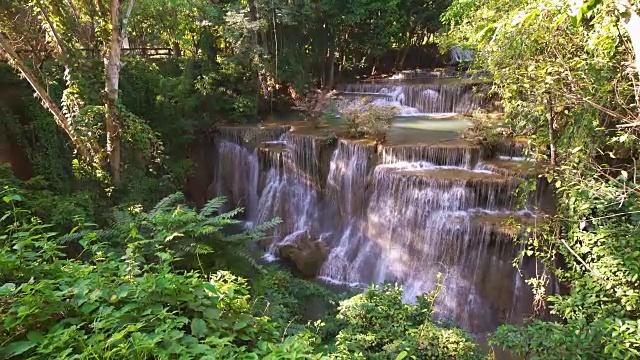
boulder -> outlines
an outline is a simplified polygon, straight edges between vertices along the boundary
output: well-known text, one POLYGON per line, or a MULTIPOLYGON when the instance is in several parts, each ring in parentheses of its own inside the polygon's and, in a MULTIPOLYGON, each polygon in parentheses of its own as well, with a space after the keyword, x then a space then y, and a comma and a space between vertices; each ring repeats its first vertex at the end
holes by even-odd
POLYGON ((294 266, 295 270, 303 277, 308 278, 312 278, 316 276, 327 258, 329 251, 325 244, 310 237, 308 234, 297 238, 293 241, 279 247, 279 254, 280 258, 294 266))

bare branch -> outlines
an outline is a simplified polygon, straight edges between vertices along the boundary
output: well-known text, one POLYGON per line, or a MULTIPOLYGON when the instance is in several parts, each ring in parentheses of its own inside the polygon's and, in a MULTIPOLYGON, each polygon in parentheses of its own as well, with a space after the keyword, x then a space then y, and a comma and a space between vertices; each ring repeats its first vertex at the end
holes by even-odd
POLYGON ((640 66, 637 65, 640 61, 640 16, 635 11, 630 0, 616 0, 620 12, 623 20, 623 25, 631 39, 631 43, 634 51, 635 60, 636 64, 632 64, 631 68, 635 68, 640 77, 640 66))
POLYGON ((629 128, 640 127, 640 121, 638 121, 631 123, 627 124, 617 125, 617 128, 629 128))
POLYGON ((127 38, 127 30, 128 20, 130 19, 132 11, 134 4, 134 0, 129 0, 128 4, 126 8, 123 16, 122 19, 121 39, 123 40, 127 38))

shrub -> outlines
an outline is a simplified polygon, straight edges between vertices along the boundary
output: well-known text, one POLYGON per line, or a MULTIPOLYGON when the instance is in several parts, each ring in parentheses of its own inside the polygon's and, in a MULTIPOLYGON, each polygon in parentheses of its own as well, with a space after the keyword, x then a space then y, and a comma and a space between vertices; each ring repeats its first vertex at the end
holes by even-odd
POLYGON ((252 293, 257 301, 254 307, 257 315, 264 315, 268 316, 279 324, 288 335, 306 331, 305 327, 311 323, 315 326, 318 334, 324 341, 332 341, 337 333, 335 318, 338 302, 341 296, 328 290, 319 284, 295 277, 291 273, 275 267, 265 270, 252 284, 252 293))
POLYGON ((342 111, 342 117, 345 119, 349 135, 355 137, 365 137, 374 139, 382 142, 386 137, 387 131, 391 125, 393 119, 397 114, 398 110, 394 107, 378 106, 372 104, 368 104, 361 107, 351 107, 342 111))
POLYGON ((419 297, 415 305, 402 303, 402 290, 399 286, 385 285, 370 288, 363 293, 341 303, 339 310, 338 318, 344 322, 344 327, 337 335, 335 359, 401 359, 405 357, 420 359, 481 359, 476 346, 461 329, 439 327, 430 320, 436 293, 419 297))
MULTIPOLYGON (((136 232, 140 224, 130 223, 108 230, 89 230, 62 236, 50 231, 50 226, 41 223, 17 208, 22 198, 5 189, 1 200, 13 210, 1 219, 11 221, 0 233, 0 310, 4 323, 0 330, 0 357, 42 358, 159 359, 227 359, 231 358, 306 359, 320 358, 313 350, 314 337, 307 333, 300 333, 293 337, 282 337, 268 317, 252 315, 248 288, 245 281, 224 270, 208 276, 197 272, 176 270, 176 252, 163 244, 178 234, 162 231, 163 223, 149 223, 145 226, 159 226, 153 238, 147 238, 147 232, 136 232), (76 259, 64 257, 63 245, 74 240, 83 248, 82 255, 76 259)), ((169 207, 166 201, 159 209, 169 207)), ((150 215, 142 220, 148 223, 150 215)), ((172 206, 176 212, 180 206, 172 206)))

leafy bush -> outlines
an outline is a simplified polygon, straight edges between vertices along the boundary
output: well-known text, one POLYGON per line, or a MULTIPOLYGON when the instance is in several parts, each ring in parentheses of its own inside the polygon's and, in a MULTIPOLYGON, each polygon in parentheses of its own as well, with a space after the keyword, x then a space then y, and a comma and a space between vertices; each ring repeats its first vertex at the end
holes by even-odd
POLYGON ((532 236, 524 251, 542 261, 547 270, 531 281, 536 293, 536 303, 556 317, 557 322, 537 320, 522 326, 504 326, 497 330, 491 344, 507 348, 522 357, 548 359, 627 359, 640 357, 640 258, 638 168, 637 161, 638 143, 638 112, 637 71, 629 68, 629 60, 636 58, 627 42, 632 31, 625 32, 624 17, 638 11, 638 1, 630 1, 624 13, 614 7, 625 2, 540 0, 532 1, 478 1, 455 0, 443 18, 451 27, 448 42, 469 45, 476 50, 475 66, 493 75, 493 93, 501 97, 508 125, 519 135, 527 135, 533 147, 547 149, 536 160, 551 163, 545 174, 553 189, 557 215, 547 225, 536 230, 540 236, 532 236), (560 288, 553 296, 546 296, 549 288, 560 288))
MULTIPOLYGON (((16 209, 21 197, 5 189, 2 200, 13 209, 3 219, 11 219, 0 236, 0 311, 3 315, 3 326, 0 330, 0 354, 4 357, 61 358, 145 359, 152 358, 213 359, 242 357, 279 359, 288 358, 320 358, 312 352, 313 337, 305 332, 292 337, 281 337, 274 324, 266 317, 252 315, 248 289, 245 281, 223 270, 208 277, 200 273, 176 270, 177 252, 164 244, 177 235, 169 225, 175 219, 165 214, 171 201, 164 202, 151 213, 140 218, 146 227, 157 227, 150 238, 146 231, 138 232, 140 223, 121 224, 113 230, 87 230, 62 236, 50 231, 50 226, 16 209), (75 241, 84 249, 78 258, 67 258, 62 250, 69 241, 75 241), (153 222, 153 216, 165 220, 153 222)), ((214 234, 213 228, 209 225, 203 232, 214 234)))
POLYGON ((385 140, 387 131, 391 125, 393 119, 398 112, 397 108, 393 107, 376 106, 372 104, 368 104, 361 107, 351 107, 341 112, 341 116, 345 119, 350 136, 357 137, 366 137, 381 141, 385 140))
POLYGON ((252 293, 257 301, 254 308, 258 315, 268 316, 279 324, 288 335, 306 331, 306 326, 311 324, 323 341, 328 342, 333 341, 338 330, 335 318, 338 302, 341 296, 328 290, 319 284, 295 277, 290 272, 274 267, 261 274, 252 284, 252 293))
POLYGON ((377 287, 372 287, 363 293, 341 303, 339 310, 338 318, 344 322, 344 327, 337 336, 336 343, 337 352, 332 357, 338 359, 401 359, 405 357, 420 359, 481 359, 476 346, 462 330, 454 328, 440 328, 430 320, 436 292, 418 298, 416 305, 402 303, 402 290, 399 286, 385 285, 377 287))

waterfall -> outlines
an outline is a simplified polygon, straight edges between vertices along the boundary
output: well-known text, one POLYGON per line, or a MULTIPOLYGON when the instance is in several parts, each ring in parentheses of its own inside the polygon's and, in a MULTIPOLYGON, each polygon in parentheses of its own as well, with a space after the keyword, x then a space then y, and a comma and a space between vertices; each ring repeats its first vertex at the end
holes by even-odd
POLYGON ((320 278, 332 282, 346 283, 352 285, 361 283, 360 274, 351 270, 351 259, 361 246, 367 246, 362 235, 365 221, 367 202, 367 188, 369 177, 371 159, 374 155, 376 148, 372 145, 340 140, 330 163, 330 169, 327 182, 334 216, 328 222, 327 227, 336 230, 332 231, 338 235, 338 241, 330 253, 329 257, 320 271, 320 278))
POLYGON ((216 188, 216 196, 226 196, 228 199, 225 210, 230 210, 230 208, 239 207, 245 208, 245 214, 247 219, 253 219, 258 208, 257 181, 258 183, 258 158, 256 150, 251 151, 240 145, 226 140, 221 140, 218 147, 218 160, 216 188))
POLYGON ((482 149, 478 146, 463 146, 423 145, 414 145, 410 146, 382 146, 381 150, 382 164, 391 164, 403 162, 414 163, 422 161, 439 165, 448 165, 469 168, 476 162, 481 155, 482 149))
MULTIPOLYGON (((372 104, 379 106, 392 106, 397 107, 401 110, 400 115, 407 116, 423 115, 427 113, 464 113, 481 108, 485 101, 472 90, 477 84, 459 82, 443 82, 398 84, 370 83, 346 84, 342 89, 344 95, 351 96, 373 96, 372 104)), ((358 106, 356 102, 348 102, 345 106, 358 106)))
POLYGON ((293 243, 301 236, 312 232, 316 226, 316 216, 319 210, 316 185, 319 178, 318 149, 313 138, 288 134, 283 134, 279 140, 284 146, 284 150, 270 154, 272 167, 268 171, 264 188, 257 204, 258 214, 256 219, 257 223, 262 223, 278 217, 283 221, 273 233, 273 243, 268 252, 267 258, 272 259, 276 257, 278 247, 284 244, 293 243))
MULTIPOLYGON (((395 282, 403 284, 405 301, 414 301, 417 296, 436 289, 439 272, 445 289, 437 298, 435 317, 452 321, 473 332, 488 332, 504 321, 516 321, 518 309, 531 303, 523 276, 511 264, 519 249, 513 243, 514 230, 502 224, 507 218, 532 218, 540 197, 539 190, 529 194, 522 208, 517 189, 524 178, 513 169, 516 163, 487 157, 519 153, 520 146, 508 146, 498 151, 486 151, 482 146, 466 144, 406 145, 399 146, 377 145, 364 141, 341 140, 332 145, 322 138, 288 132, 281 134, 273 132, 260 144, 251 144, 244 140, 249 136, 229 131, 218 143, 218 188, 236 204, 247 206, 249 221, 260 223, 279 217, 283 221, 274 231, 266 250, 268 260, 278 259, 280 247, 312 239, 327 246, 329 252, 317 275, 323 281, 360 286, 374 283, 395 282)), ((526 267, 530 259, 522 258, 521 266, 526 267)))
MULTIPOLYGON (((512 264, 519 249, 513 240, 524 236, 523 226, 535 218, 546 189, 544 183, 536 178, 535 162, 521 161, 530 148, 528 144, 515 140, 488 147, 458 141, 420 142, 425 139, 407 140, 408 144, 374 144, 370 142, 340 139, 336 142, 325 136, 305 135, 288 126, 260 128, 232 127, 220 129, 217 142, 216 194, 228 196, 232 206, 245 206, 248 224, 259 224, 277 217, 283 221, 262 244, 268 261, 282 257, 296 266, 301 265, 291 256, 304 256, 311 252, 322 252, 320 260, 312 259, 313 269, 305 268, 305 276, 316 276, 324 281, 361 287, 376 283, 396 282, 404 286, 404 301, 412 302, 420 295, 436 289, 439 281, 445 286, 435 304, 435 317, 451 321, 472 332, 487 332, 506 322, 516 322, 532 302, 529 289, 524 284, 529 273, 516 270, 512 264), (537 181, 536 190, 521 194, 523 181, 537 181)), ((471 83, 438 81, 417 83, 375 83, 345 85, 342 93, 354 95, 356 99, 341 106, 361 106, 364 95, 371 96, 375 105, 400 106, 403 115, 430 113, 467 112, 481 107, 484 100, 474 92, 471 83)), ((530 269, 535 259, 521 258, 520 267, 530 269)))
POLYGON ((471 50, 462 48, 458 46, 453 46, 449 51, 449 52, 451 63, 455 64, 460 63, 466 61, 470 61, 473 57, 473 53, 471 50))

